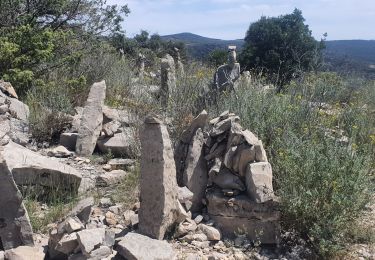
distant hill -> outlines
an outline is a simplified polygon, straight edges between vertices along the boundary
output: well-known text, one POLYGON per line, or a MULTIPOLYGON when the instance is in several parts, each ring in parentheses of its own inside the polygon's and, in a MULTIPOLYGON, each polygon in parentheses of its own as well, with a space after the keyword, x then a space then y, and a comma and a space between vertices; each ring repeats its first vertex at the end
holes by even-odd
MULTIPOLYGON (((375 73, 375 40, 340 40, 336 41, 326 41, 326 49, 324 53, 327 69, 334 71, 339 71, 344 73, 353 72, 370 73, 372 78, 375 73)), ((193 58, 201 60, 205 59, 210 52, 216 49, 226 49, 228 45, 235 45, 240 51, 243 47, 244 43, 244 39, 230 40, 223 40, 205 37, 190 33, 181 33, 177 34, 161 36, 164 40, 178 41, 183 42, 187 45, 188 53, 193 58)))
POLYGON ((235 45, 240 50, 244 44, 244 40, 240 39, 236 40, 224 40, 209 38, 194 34, 190 33, 180 33, 177 34, 161 36, 162 39, 167 40, 184 42, 186 45, 190 56, 196 59, 204 59, 212 50, 219 49, 226 49, 230 45, 235 45))

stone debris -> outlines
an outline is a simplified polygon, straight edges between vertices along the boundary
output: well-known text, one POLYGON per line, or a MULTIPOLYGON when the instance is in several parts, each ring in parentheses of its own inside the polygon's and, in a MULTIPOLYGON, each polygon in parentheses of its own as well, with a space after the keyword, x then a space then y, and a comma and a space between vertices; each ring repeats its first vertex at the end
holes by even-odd
POLYGON ((150 238, 146 236, 135 233, 127 233, 119 242, 117 246, 117 250, 120 255, 126 259, 131 260, 146 260, 150 259, 165 260, 171 260, 176 259, 176 253, 173 248, 169 243, 165 241, 161 241, 150 238))
POLYGON ((45 256, 45 255, 42 251, 35 247, 23 246, 19 246, 19 247, 12 249, 6 250, 4 255, 6 260, 44 260, 45 256))
POLYGON ((91 252, 102 244, 105 238, 105 228, 97 228, 93 229, 88 229, 81 231, 77 233, 77 238, 80 248, 85 255, 90 255, 91 252))
POLYGON ((126 159, 116 158, 108 161, 107 164, 110 165, 112 170, 122 170, 129 171, 133 169, 136 162, 135 160, 131 159, 126 159))
POLYGON ((64 158, 73 156, 74 153, 69 151, 67 148, 61 145, 52 149, 47 152, 47 155, 51 157, 64 158))
POLYGON ((140 134, 142 151, 141 162, 140 193, 139 226, 139 231, 143 234, 156 239, 163 239, 166 232, 171 230, 174 226, 179 214, 178 197, 176 177, 176 169, 173 157, 173 151, 171 141, 166 126, 156 117, 149 116, 146 119, 140 134))
POLYGON ((103 117, 103 107, 106 94, 106 86, 105 81, 100 81, 102 82, 94 83, 92 86, 82 114, 80 125, 78 132, 76 147, 76 154, 83 156, 88 156, 92 154, 95 148, 97 141, 102 129, 103 117))
POLYGON ((205 114, 204 110, 185 131, 184 140, 180 140, 176 148, 175 157, 178 173, 178 183, 181 187, 179 192, 183 194, 183 187, 187 188, 193 193, 192 208, 187 208, 185 203, 185 209, 198 213, 195 217, 197 228, 187 219, 177 227, 175 236, 180 237, 184 234, 186 239, 198 246, 204 246, 203 241, 194 240, 195 234, 204 233, 209 240, 217 241, 221 239, 221 235, 230 238, 235 238, 238 233, 244 232, 250 240, 259 239, 261 243, 270 244, 278 243, 279 235, 279 213, 278 200, 273 193, 272 178, 272 168, 268 162, 266 153, 262 143, 251 131, 242 129, 239 117, 227 111, 223 112, 219 117, 211 120, 207 127, 207 119, 203 120, 198 128, 197 120, 205 114), (200 207, 194 208, 195 197, 200 197, 200 207), (198 167, 198 162, 203 157, 206 161, 203 166, 198 167), (206 221, 212 221, 219 230, 211 225, 205 225, 206 221), (192 177, 197 171, 200 178, 195 179, 192 177), (204 216, 205 210, 207 214, 202 220, 199 215, 204 216), (200 141, 198 146, 196 139, 200 141), (259 231, 264 235, 258 235, 259 231))
POLYGON ((96 186, 102 187, 106 187, 120 183, 129 173, 125 171, 121 170, 113 170, 113 171, 102 174, 96 178, 96 186))

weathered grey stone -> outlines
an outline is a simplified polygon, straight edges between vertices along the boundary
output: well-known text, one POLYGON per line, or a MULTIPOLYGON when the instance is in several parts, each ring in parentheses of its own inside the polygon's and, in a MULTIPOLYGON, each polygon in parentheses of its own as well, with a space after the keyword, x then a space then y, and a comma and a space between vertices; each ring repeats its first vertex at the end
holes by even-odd
POLYGON ((134 158, 136 156, 135 145, 136 147, 135 133, 135 129, 131 127, 124 127, 126 128, 121 128, 123 132, 119 133, 115 133, 113 137, 101 138, 97 141, 98 146, 99 150, 103 153, 110 153, 115 156, 120 157, 134 158))
POLYGON ((246 174, 246 169, 249 163, 251 163, 255 161, 256 156, 255 147, 249 145, 245 143, 245 144, 240 145, 240 146, 236 155, 233 162, 235 167, 232 168, 237 169, 240 176, 244 177, 246 174), (238 169, 237 167, 236 162, 238 165, 238 169))
POLYGON ((65 147, 69 150, 71 151, 75 151, 76 144, 78 135, 78 133, 62 133, 60 136, 59 144, 65 147))
POLYGON ((239 234, 245 234, 250 240, 268 244, 272 244, 277 243, 280 235, 280 227, 279 220, 280 218, 279 203, 275 201, 268 201, 264 203, 259 203, 249 200, 248 196, 242 195, 231 197, 225 197, 220 190, 216 190, 207 194, 208 208, 208 213, 210 217, 215 223, 225 237, 234 238, 239 234))
POLYGON ((10 118, 9 120, 10 126, 10 130, 9 135, 12 141, 23 146, 26 146, 29 142, 30 140, 29 127, 27 122, 14 118, 10 118))
POLYGON ((136 161, 132 159, 126 159, 117 158, 109 160, 107 164, 109 164, 110 165, 112 170, 131 170, 132 166, 134 166, 136 161))
POLYGON ((118 132, 119 128, 121 127, 121 123, 120 123, 117 121, 113 121, 103 124, 102 130, 105 135, 105 136, 110 137, 114 136, 114 134, 118 132))
POLYGON ((34 244, 32 236, 32 229, 27 212, 22 201, 22 197, 18 189, 7 164, 3 154, 3 147, 0 147, 0 190, 2 194, 0 197, 0 219, 0 240, 4 249, 8 249, 24 245, 32 246, 34 244))
POLYGON ((18 96, 15 90, 11 84, 10 82, 6 82, 2 80, 0 80, 0 91, 5 94, 6 94, 11 97, 14 98, 18 99, 18 96))
POLYGON ((189 243, 194 242, 192 241, 196 241, 203 242, 208 240, 208 239, 206 235, 202 233, 197 233, 195 234, 188 234, 183 237, 179 240, 184 241, 185 241, 189 243))
POLYGON ((175 66, 173 58, 168 53, 161 61, 161 78, 160 99, 161 103, 165 108, 168 104, 168 103, 170 92, 176 89, 176 77, 175 66))
POLYGON ((104 173, 97 177, 96 182, 96 186, 105 187, 107 187, 121 182, 129 173, 125 171, 121 170, 112 170, 114 171, 104 173))
POLYGON ((15 143, 9 142, 4 148, 3 153, 3 157, 6 162, 9 169, 12 173, 15 181, 18 185, 41 185, 57 189, 63 191, 78 192, 78 189, 81 182, 81 174, 73 168, 67 165, 61 163, 57 160, 53 158, 48 158, 41 155, 15 143), (13 155, 17 154, 17 156, 13 155))
POLYGON ((174 162, 172 146, 166 126, 160 122, 157 118, 147 117, 140 134, 142 151, 141 162, 140 199, 141 205, 139 211, 139 230, 140 232, 153 238, 163 239, 166 231, 172 229, 178 216, 179 212, 177 201, 178 201, 175 162, 174 162))
POLYGON ((124 219, 124 224, 128 226, 130 226, 134 223, 131 223, 135 220, 135 216, 138 215, 132 210, 126 210, 123 215, 124 219))
POLYGON ((171 245, 165 241, 161 241, 153 239, 139 234, 133 233, 128 233, 118 244, 117 250, 120 255, 129 260, 148 260, 152 259, 163 260, 172 260, 176 259, 176 254, 171 245))
POLYGON ((35 247, 23 246, 19 246, 19 247, 5 251, 5 259, 10 260, 44 260, 45 255, 42 251, 35 247))
POLYGON ((0 91, 0 96, 2 99, 1 104, 5 104, 4 103, 8 104, 9 111, 12 117, 23 121, 26 122, 28 121, 29 115, 29 107, 25 104, 18 100, 18 99, 6 96, 5 94, 0 91))
POLYGON ((208 176, 209 174, 209 181, 211 185, 213 180, 219 173, 222 165, 222 164, 221 160, 219 158, 215 158, 215 160, 210 170, 209 171, 208 176))
POLYGON ((0 114, 4 114, 8 112, 9 112, 9 108, 7 104, 2 104, 4 105, 0 105, 0 114))
POLYGON ((52 149, 47 152, 47 155, 51 157, 64 158, 65 158, 73 156, 73 152, 71 152, 66 148, 65 147, 60 145, 52 149))
POLYGON ((244 184, 239 177, 235 175, 227 168, 223 167, 220 171, 218 175, 217 175, 213 178, 213 182, 221 188, 224 189, 234 189, 242 191, 246 190, 246 188, 244 184))
POLYGON ((186 221, 179 224, 174 235, 176 237, 181 237, 191 232, 194 232, 197 228, 197 224, 193 221, 186 221))
POLYGON ((103 106, 103 117, 104 115, 103 123, 105 124, 109 122, 114 121, 119 122, 121 126, 127 127, 132 126, 137 123, 138 120, 136 116, 130 113, 129 111, 125 110, 110 108, 107 106, 103 106))
POLYGON ((250 131, 249 130, 246 130, 242 131, 242 133, 246 141, 250 146, 254 146, 259 143, 259 139, 250 131))
POLYGON ((206 189, 208 180, 207 167, 207 163, 203 155, 203 151, 204 139, 202 130, 199 128, 191 141, 185 163, 185 169, 183 173, 182 181, 184 186, 188 187, 193 194, 192 205, 191 212, 198 212, 202 207, 202 200, 204 196, 206 189))
POLYGON ((74 250, 78 247, 77 234, 78 233, 72 233, 70 234, 65 234, 58 243, 55 249, 57 251, 62 253, 66 255, 68 255, 74 252, 74 250))
POLYGON ((94 206, 95 201, 93 197, 87 197, 89 198, 85 198, 79 201, 75 207, 67 214, 70 216, 77 216, 83 223, 87 223, 87 220, 88 222, 92 209, 93 204, 94 206))
POLYGON ((83 224, 82 223, 79 219, 78 217, 68 217, 65 221, 65 229, 68 233, 72 233, 73 232, 78 231, 84 228, 83 224))
POLYGON ((88 156, 92 154, 95 148, 97 140, 99 136, 102 129, 103 116, 103 112, 102 108, 104 103, 106 91, 106 86, 105 81, 101 81, 92 85, 89 95, 84 108, 81 120, 80 127, 78 131, 78 136, 76 146, 76 151, 78 155, 84 156, 88 156))
POLYGON ((105 237, 103 243, 104 246, 112 247, 115 243, 115 239, 116 233, 112 230, 107 229, 105 232, 105 237))
POLYGON ((274 193, 273 194, 272 177, 272 169, 270 164, 266 162, 260 162, 254 163, 248 165, 246 173, 246 182, 247 192, 250 198, 258 203, 262 203, 273 199, 274 193))
POLYGON ((192 200, 194 195, 186 186, 182 187, 178 187, 178 199, 180 203, 185 204, 187 202, 192 200))
POLYGON ((0 251, 0 260, 5 260, 5 252, 4 251, 0 251))
POLYGON ((94 229, 88 229, 81 231, 77 233, 77 237, 79 245, 82 251, 85 255, 89 255, 94 249, 100 247, 98 246, 102 245, 105 238, 105 228, 96 228, 94 229))
POLYGON ((89 257, 88 260, 101 260, 105 259, 112 254, 112 250, 107 246, 100 246, 99 248, 94 250, 91 252, 89 257))
POLYGON ((230 91, 234 89, 235 87, 235 83, 240 77, 240 64, 236 62, 236 53, 235 49, 230 49, 228 55, 228 64, 223 65, 218 68, 214 76, 214 86, 215 90, 220 91, 230 91))
POLYGON ((244 139, 242 128, 240 124, 235 122, 233 123, 232 123, 229 133, 227 145, 227 149, 229 149, 232 147, 237 146, 243 143, 245 138, 244 139))
POLYGON ((261 142, 260 140, 258 144, 254 146, 255 150, 255 154, 256 154, 255 160, 258 162, 268 162, 267 155, 262 143, 262 141, 261 142))
POLYGON ((238 116, 232 116, 228 118, 215 124, 211 130, 210 133, 211 136, 215 137, 224 133, 230 130, 232 126, 232 124, 237 123, 239 123, 240 119, 238 116))
POLYGON ((233 170, 233 165, 234 157, 238 148, 237 146, 233 146, 228 149, 224 157, 224 165, 229 169, 233 170))
POLYGON ((199 224, 197 229, 204 233, 207 237, 208 240, 213 241, 220 241, 221 237, 220 231, 214 227, 203 224, 199 224))
POLYGON ((197 117, 193 119, 193 120, 189 126, 181 135, 180 140, 185 143, 188 144, 189 144, 199 128, 203 130, 204 130, 208 120, 208 114, 206 110, 203 110, 197 117))
POLYGON ((210 160, 216 158, 223 158, 225 154, 226 148, 227 146, 225 142, 221 142, 223 143, 216 143, 210 150, 209 155, 208 153, 205 157, 206 160, 210 160))

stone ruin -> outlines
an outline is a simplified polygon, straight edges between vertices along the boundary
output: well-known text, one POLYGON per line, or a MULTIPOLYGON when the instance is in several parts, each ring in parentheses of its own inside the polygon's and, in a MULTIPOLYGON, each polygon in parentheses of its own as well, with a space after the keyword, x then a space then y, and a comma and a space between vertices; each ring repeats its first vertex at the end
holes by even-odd
POLYGON ((208 113, 204 111, 194 119, 189 127, 183 132, 174 152, 174 161, 172 157, 172 151, 168 134, 165 127, 159 119, 152 117, 146 119, 142 136, 141 186, 140 203, 139 230, 142 234, 158 239, 163 239, 168 232, 182 241, 192 242, 219 241, 222 236, 233 240, 238 236, 244 236, 251 241, 266 244, 277 244, 279 240, 279 221, 280 215, 278 198, 274 195, 272 183, 272 168, 268 161, 262 142, 251 132, 241 127, 239 117, 227 111, 208 122, 208 113), (176 195, 179 201, 176 205, 176 195))
POLYGON ((229 46, 228 49, 228 63, 223 65, 218 68, 214 76, 214 82, 213 86, 215 91, 220 92, 227 91, 231 91, 235 89, 235 83, 240 77, 241 76, 240 71, 240 65, 237 61, 236 46, 229 46))

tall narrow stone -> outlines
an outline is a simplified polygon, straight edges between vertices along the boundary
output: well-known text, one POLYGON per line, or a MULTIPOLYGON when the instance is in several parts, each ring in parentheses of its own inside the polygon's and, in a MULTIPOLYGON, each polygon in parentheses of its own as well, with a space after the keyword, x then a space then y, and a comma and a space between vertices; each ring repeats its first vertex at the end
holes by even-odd
POLYGON ((33 246, 32 229, 27 212, 22 201, 22 197, 7 166, 5 161, 3 158, 3 148, 0 147, 0 223, 0 241, 5 250, 24 245, 33 246))
POLYGON ((158 119, 154 117, 148 117, 145 121, 143 128, 140 133, 142 154, 141 159, 140 201, 139 220, 139 231, 143 234, 156 239, 163 239, 166 232, 172 229, 179 215, 178 200, 178 195, 176 177, 176 170, 171 142, 169 136, 166 126, 158 119))
POLYGON ((176 78, 175 65, 173 57, 168 54, 161 60, 161 83, 160 96, 160 100, 163 106, 167 106, 170 93, 170 92, 176 88, 176 78))
POLYGON ((78 136, 76 146, 76 153, 82 156, 88 156, 92 154, 95 148, 97 140, 100 134, 102 128, 103 116, 103 107, 106 94, 106 86, 105 81, 101 81, 92 85, 86 104, 83 111, 82 118, 78 132, 78 136))

